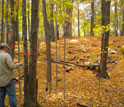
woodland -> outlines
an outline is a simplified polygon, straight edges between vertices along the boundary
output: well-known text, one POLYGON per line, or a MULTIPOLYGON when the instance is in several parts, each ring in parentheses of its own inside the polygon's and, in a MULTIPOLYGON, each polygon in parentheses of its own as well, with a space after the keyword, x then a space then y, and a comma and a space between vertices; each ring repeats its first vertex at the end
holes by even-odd
MULTIPOLYGON (((0 43, 8 43, 11 48, 9 52, 12 57, 14 62, 23 63, 23 67, 14 70, 16 77, 16 91, 17 101, 18 107, 124 107, 124 39, 124 0, 0 0, 0 43)), ((9 107, 8 95, 6 97, 6 107, 9 107)))

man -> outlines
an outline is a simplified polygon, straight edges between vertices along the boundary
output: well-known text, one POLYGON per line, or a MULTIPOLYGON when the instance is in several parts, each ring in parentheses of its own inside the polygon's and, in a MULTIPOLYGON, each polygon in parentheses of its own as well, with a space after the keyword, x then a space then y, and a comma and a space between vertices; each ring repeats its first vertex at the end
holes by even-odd
POLYGON ((24 64, 20 63, 15 64, 12 60, 12 58, 8 52, 10 49, 10 47, 5 43, 1 43, 0 46, 0 107, 5 107, 5 106, 4 102, 6 93, 8 94, 9 98, 10 107, 17 107, 16 102, 16 95, 15 88, 14 77, 15 79, 13 71, 14 68, 18 68, 18 67, 23 65, 24 64))

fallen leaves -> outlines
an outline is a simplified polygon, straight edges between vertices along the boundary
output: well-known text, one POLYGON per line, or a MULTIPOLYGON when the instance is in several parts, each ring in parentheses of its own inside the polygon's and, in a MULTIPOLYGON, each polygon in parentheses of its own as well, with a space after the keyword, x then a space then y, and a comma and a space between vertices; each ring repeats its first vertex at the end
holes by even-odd
MULTIPOLYGON (((45 42, 42 41, 40 44, 40 55, 38 58, 38 62, 37 69, 38 73, 37 71, 38 85, 38 100, 42 107, 76 107, 77 103, 82 105, 86 105, 88 107, 123 107, 124 105, 124 60, 122 54, 120 54, 120 46, 124 45, 124 37, 119 37, 115 38, 113 36, 110 40, 111 46, 110 45, 111 50, 115 50, 117 53, 113 55, 112 54, 111 60, 117 60, 117 64, 111 63, 108 65, 113 66, 111 70, 107 70, 111 78, 111 80, 107 80, 103 79, 99 80, 92 71, 78 67, 72 66, 70 67, 66 66, 67 70, 71 71, 70 72, 66 72, 66 83, 65 87, 66 91, 66 99, 63 98, 63 66, 59 64, 58 65, 58 78, 57 80, 62 80, 58 82, 58 88, 56 88, 56 65, 52 62, 52 85, 53 89, 50 95, 45 91, 46 85, 46 61, 44 58, 46 57, 45 52, 45 42)), ((100 60, 101 42, 100 43, 101 38, 99 37, 87 37, 85 38, 77 38, 67 39, 66 56, 66 61, 70 61, 74 63, 84 64, 88 65, 95 62, 100 60)), ((58 40, 58 58, 59 60, 63 60, 64 50, 63 52, 64 44, 63 39, 58 40)), ((52 43, 52 58, 55 59, 55 43, 52 43)), ((21 106, 23 103, 23 97, 22 99, 19 103, 18 101, 18 106, 22 107, 21 106)), ((19 97, 19 91, 17 86, 17 100, 19 97)), ((21 56, 21 60, 23 61, 23 56, 21 56)), ((20 72, 23 72, 22 68, 20 72)), ((17 60, 17 55, 16 57, 16 62, 17 60)), ((23 80, 20 81, 23 82, 23 80)), ((23 47, 22 45, 21 48, 23 47)))

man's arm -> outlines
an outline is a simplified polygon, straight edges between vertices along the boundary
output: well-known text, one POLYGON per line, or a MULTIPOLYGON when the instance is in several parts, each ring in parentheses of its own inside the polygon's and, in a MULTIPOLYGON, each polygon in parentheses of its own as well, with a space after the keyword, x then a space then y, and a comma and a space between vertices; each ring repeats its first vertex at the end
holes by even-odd
POLYGON ((6 62, 6 63, 10 69, 18 68, 18 67, 22 65, 22 63, 17 63, 15 64, 12 60, 12 58, 8 53, 5 60, 6 62))

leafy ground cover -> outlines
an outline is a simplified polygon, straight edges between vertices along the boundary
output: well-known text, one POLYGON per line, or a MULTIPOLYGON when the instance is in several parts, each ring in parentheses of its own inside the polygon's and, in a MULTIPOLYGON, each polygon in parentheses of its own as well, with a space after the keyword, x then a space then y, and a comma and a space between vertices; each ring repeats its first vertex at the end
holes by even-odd
MULTIPOLYGON (((41 105, 41 107, 77 107, 77 103, 89 107, 123 107, 124 105, 124 60, 120 50, 122 45, 124 45, 124 37, 112 37, 110 38, 109 47, 109 56, 108 67, 108 71, 110 78, 110 80, 102 79, 98 79, 92 70, 88 69, 89 68, 84 68, 71 65, 70 66, 66 66, 66 70, 70 70, 69 72, 65 72, 66 74, 66 88, 65 86, 66 99, 63 98, 63 66, 62 64, 58 64, 58 88, 56 88, 56 64, 52 62, 52 87, 53 89, 51 93, 46 92, 46 57, 45 53, 46 53, 45 43, 43 40, 40 44, 40 54, 38 57, 37 71, 38 85, 38 100, 41 105)), ((100 37, 88 37, 84 38, 77 38, 67 39, 66 42, 67 42, 66 49, 66 61, 72 62, 76 64, 85 65, 97 63, 99 63, 100 58, 101 42, 100 43, 101 39, 100 37)), ((64 56, 64 45, 63 38, 58 41, 58 60, 63 60, 64 56)), ((20 99, 18 83, 17 81, 16 86, 17 92, 18 106, 21 107, 23 103, 23 94, 21 98, 20 99)), ((55 43, 52 43, 52 59, 55 60, 55 55, 56 51, 55 46, 56 48, 55 43)), ((23 63, 23 46, 21 46, 21 60, 23 63)), ((21 81, 22 89, 23 91, 23 83, 24 79, 22 77, 21 81)), ((17 60, 17 54, 14 55, 16 55, 15 60, 16 62, 17 60)), ((23 75, 23 68, 21 68, 21 72, 23 75)), ((8 102, 7 99, 6 102, 8 102)))

